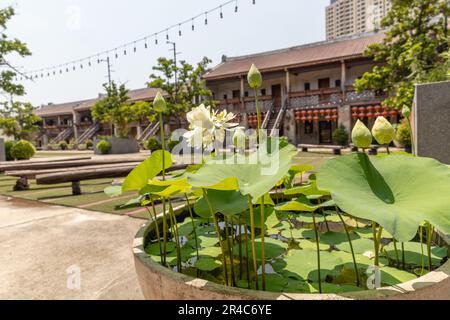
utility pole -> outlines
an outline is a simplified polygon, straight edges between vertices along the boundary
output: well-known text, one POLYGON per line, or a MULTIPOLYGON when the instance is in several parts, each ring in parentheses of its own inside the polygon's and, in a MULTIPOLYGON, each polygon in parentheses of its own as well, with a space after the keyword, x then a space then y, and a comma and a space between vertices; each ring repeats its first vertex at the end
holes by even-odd
POLYGON ((175 92, 179 91, 178 90, 177 85, 178 87, 178 79, 177 62, 177 56, 179 53, 176 49, 176 43, 174 42, 168 41, 165 43, 170 44, 174 47, 169 51, 173 51, 174 57, 175 73, 174 71, 175 88, 175 92))
POLYGON ((112 83, 111 76, 111 67, 110 60, 109 56, 105 59, 107 60, 103 59, 98 60, 101 62, 105 62, 107 63, 107 67, 108 81, 110 88, 112 83))

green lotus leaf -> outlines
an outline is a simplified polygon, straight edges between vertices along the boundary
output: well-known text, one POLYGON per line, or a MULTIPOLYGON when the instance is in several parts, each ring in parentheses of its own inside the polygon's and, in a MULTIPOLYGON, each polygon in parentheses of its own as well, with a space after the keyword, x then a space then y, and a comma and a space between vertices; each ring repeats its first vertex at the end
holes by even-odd
MULTIPOLYGON (((265 207, 264 210, 264 214, 266 230, 274 226, 268 226, 268 220, 270 219, 271 224, 275 223, 274 218, 275 217, 276 219, 276 214, 273 207, 265 207)), ((254 207, 254 222, 255 228, 261 228, 261 206, 256 206, 258 207, 254 207)), ((244 221, 247 226, 251 226, 250 215, 250 211, 246 210, 243 214, 244 221)), ((277 224, 274 225, 278 225, 279 221, 277 224)))
MULTIPOLYGON (((265 237, 265 255, 266 259, 274 259, 286 253, 288 246, 287 244, 279 240, 273 239, 274 238, 265 237)), ((255 249, 257 260, 261 260, 261 250, 262 246, 260 237, 255 240, 255 249)), ((235 253, 239 251, 239 245, 237 244, 232 248, 235 253)), ((249 255, 252 255, 252 247, 249 240, 248 244, 249 248, 249 255)), ((246 257, 246 252, 247 251, 243 250, 243 256, 246 257)), ((245 248, 245 243, 243 243, 243 248, 245 248)))
POLYGON ((317 188, 317 184, 315 180, 312 180, 310 184, 289 189, 284 192, 287 195, 293 195, 302 194, 308 196, 316 195, 319 196, 329 195, 330 194, 328 191, 324 190, 320 190, 317 188))
POLYGON ((205 271, 212 271, 222 266, 221 262, 209 257, 200 257, 198 261, 197 260, 194 266, 200 270, 205 271))
POLYGON ((150 157, 145 160, 130 172, 123 183, 122 188, 122 192, 137 190, 139 190, 147 185, 150 179, 152 179, 158 175, 163 169, 163 154, 164 156, 164 166, 166 170, 171 167, 173 162, 171 153, 165 151, 159 150, 152 153, 150 157))
POLYGON ((421 222, 428 221, 445 234, 450 234, 450 169, 434 159, 399 155, 392 155, 388 157, 374 157, 370 160, 366 154, 354 153, 330 160, 322 166, 318 179, 318 187, 331 191, 332 197, 343 211, 353 216, 374 221, 382 226, 400 242, 407 242, 414 237, 421 222))
MULTIPOLYGON (((362 238, 358 239, 356 239, 352 240, 352 244, 354 252, 360 254, 361 254, 367 251, 373 251, 374 249, 374 245, 373 241, 368 239, 362 238)), ((336 246, 338 249, 346 252, 351 253, 351 249, 348 241, 346 242, 342 242, 336 246)))
MULTIPOLYGON (((283 275, 296 278, 299 280, 305 280, 318 281, 317 251, 310 249, 305 249, 303 250, 291 250, 284 260, 284 266, 282 269, 278 266, 279 269, 283 270, 283 275)), ((329 252, 320 250, 321 278, 323 280, 329 275, 334 275, 338 274, 341 268, 339 265, 342 265, 342 260, 338 257, 336 257, 329 252)))
MULTIPOLYGON (((409 265, 422 266, 422 258, 425 266, 428 266, 428 261, 427 248, 426 244, 421 245, 419 242, 404 242, 405 258, 405 263, 409 265), (423 256, 422 253, 422 248, 423 250, 423 256)), ((443 258, 447 257, 447 248, 443 247, 432 247, 431 254, 432 262, 433 266, 439 266, 443 258)), ((397 261, 397 255, 393 243, 391 243, 383 248, 386 253, 388 258, 397 261)), ((397 244, 398 256, 401 263, 402 258, 401 245, 397 244)))
MULTIPOLYGON (((288 283, 288 279, 276 274, 266 274, 266 291, 271 292, 283 292, 285 287, 288 283)), ((248 281, 246 280, 238 280, 236 284, 238 286, 236 287, 247 289, 248 287, 248 281)), ((259 288, 262 288, 262 281, 261 277, 258 278, 259 284, 259 288)), ((253 281, 250 288, 254 290, 255 290, 255 284, 253 281)))
MULTIPOLYGON (((197 241, 198 243, 201 248, 211 247, 216 245, 218 242, 219 241, 216 235, 199 235, 197 241)), ((193 239, 191 240, 188 241, 195 246, 195 240, 193 239)))
MULTIPOLYGON (((302 239, 299 244, 299 246, 303 249, 308 249, 317 250, 317 245, 315 241, 315 240, 302 239)), ((328 244, 324 244, 319 242, 319 250, 329 250, 330 246, 328 244)))
POLYGON ((207 256, 211 257, 216 258, 222 254, 221 248, 218 246, 211 246, 213 247, 208 247, 200 249, 199 251, 199 255, 202 256, 207 256))
MULTIPOLYGON (((151 255, 155 255, 159 256, 160 254, 160 248, 158 243, 154 243, 149 245, 145 248, 146 253, 147 253, 151 255)), ((176 247, 175 243, 171 242, 167 242, 166 245, 166 252, 169 253, 173 252, 176 248, 176 247)))
MULTIPOLYGON (((342 243, 348 242, 348 237, 346 233, 342 232, 333 232, 329 232, 323 233, 319 235, 320 239, 320 242, 325 243, 331 245, 338 245, 342 243)), ((353 240, 357 239, 360 237, 358 235, 352 232, 349 232, 350 238, 353 240)))
POLYGON ((196 172, 188 175, 188 181, 193 187, 221 190, 234 190, 239 189, 244 196, 249 195, 253 197, 254 202, 270 191, 273 187, 288 171, 291 165, 292 158, 297 154, 297 148, 291 145, 289 145, 271 154, 262 156, 258 151, 247 155, 236 154, 225 159, 217 158, 210 159, 196 172))
POLYGON ((292 228, 294 229, 287 228, 289 229, 284 230, 281 232, 281 236, 287 239, 299 239, 303 238, 303 231, 307 230, 305 229, 298 229, 292 228))
MULTIPOLYGON (((329 283, 321 283, 322 293, 341 293, 348 292, 361 291, 365 289, 356 286, 347 284, 341 285, 329 283)), ((319 285, 317 282, 315 282, 307 284, 308 288, 308 293, 319 293, 319 285)))
POLYGON ((380 275, 381 283, 384 285, 392 286, 412 280, 417 279, 417 278, 418 277, 411 273, 401 270, 395 268, 389 267, 385 266, 387 267, 384 267, 380 268, 380 275))

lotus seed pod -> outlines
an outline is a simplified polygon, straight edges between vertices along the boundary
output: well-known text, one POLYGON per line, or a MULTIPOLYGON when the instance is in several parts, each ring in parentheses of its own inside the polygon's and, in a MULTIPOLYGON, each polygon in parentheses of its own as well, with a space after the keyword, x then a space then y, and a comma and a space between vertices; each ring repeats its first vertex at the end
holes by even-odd
POLYGON ((352 131, 352 141, 355 146, 359 148, 369 148, 372 142, 372 136, 370 131, 364 124, 364 123, 359 120, 357 120, 357 122, 354 127, 352 131))
POLYGON ((402 113, 403 117, 409 118, 411 114, 411 110, 410 107, 409 107, 406 105, 404 105, 402 109, 402 113))
POLYGON ((246 136, 243 127, 237 127, 235 131, 233 137, 233 144, 236 148, 241 149, 245 148, 245 144, 246 136))
POLYGON ((383 145, 387 145, 391 143, 395 136, 395 131, 393 127, 389 121, 385 118, 383 116, 379 116, 376 120, 372 129, 372 132, 373 136, 379 144, 383 145))
POLYGON ((247 78, 249 86, 254 89, 260 88, 262 84, 262 76, 261 74, 255 65, 253 63, 248 73, 247 78))
POLYGON ((157 112, 161 113, 165 111, 166 111, 166 102, 164 98, 162 96, 160 92, 161 91, 158 91, 153 102, 153 107, 157 112))

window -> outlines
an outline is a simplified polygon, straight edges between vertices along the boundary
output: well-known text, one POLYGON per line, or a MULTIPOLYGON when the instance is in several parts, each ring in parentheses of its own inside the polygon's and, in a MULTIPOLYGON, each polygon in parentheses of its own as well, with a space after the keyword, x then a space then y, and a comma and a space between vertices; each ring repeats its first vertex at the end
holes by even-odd
POLYGON ((313 132, 313 124, 315 124, 311 121, 307 121, 305 122, 304 133, 307 134, 312 134, 313 132))
POLYGON ((262 96, 266 95, 266 89, 261 89, 261 95, 264 95, 262 96))
POLYGON ((335 80, 335 87, 340 87, 341 85, 341 80, 339 79, 337 80, 335 80))
POLYGON ((248 97, 249 96, 249 92, 247 91, 245 91, 244 94, 245 97, 248 97))
POLYGON ((309 91, 310 89, 310 83, 308 82, 307 81, 304 85, 304 89, 305 91, 309 91))
POLYGON ((224 100, 227 100, 228 98, 227 94, 224 94, 223 97, 224 100))
POLYGON ((232 93, 233 98, 240 98, 240 90, 233 90, 232 93))

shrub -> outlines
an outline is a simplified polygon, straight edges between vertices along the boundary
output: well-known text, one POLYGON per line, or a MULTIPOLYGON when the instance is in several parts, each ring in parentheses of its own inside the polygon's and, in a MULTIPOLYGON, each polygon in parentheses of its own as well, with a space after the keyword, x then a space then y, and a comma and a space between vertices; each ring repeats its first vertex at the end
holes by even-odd
POLYGON ((110 151, 112 146, 111 145, 107 140, 102 140, 97 143, 96 147, 102 154, 106 154, 110 151))
POLYGON ((167 144, 167 147, 169 151, 172 151, 175 147, 176 146, 180 143, 179 141, 169 140, 167 144))
POLYGON ((87 145, 85 144, 79 144, 77 147, 78 150, 81 151, 87 150, 87 145))
POLYGON ((10 161, 14 160, 14 158, 11 153, 13 146, 14 148, 15 142, 13 141, 6 141, 5 144, 5 153, 6 161, 10 161))
POLYGON ((348 144, 349 136, 344 125, 341 124, 337 129, 335 129, 332 135, 332 138, 335 143, 339 145, 344 146, 348 144))
POLYGON ((66 141, 64 140, 63 140, 58 143, 59 147, 59 149, 63 150, 67 150, 68 149, 68 145, 66 141))
POLYGON ((35 149, 33 145, 29 142, 25 140, 20 140, 12 147, 11 152, 11 156, 16 159, 20 160, 24 160, 29 159, 35 154, 35 149))
POLYGON ((145 144, 146 149, 150 150, 152 152, 156 151, 161 149, 162 147, 161 143, 155 137, 151 137, 153 138, 148 139, 146 143, 145 144))
POLYGON ((397 127, 396 135, 395 137, 395 141, 399 146, 404 147, 411 146, 411 138, 410 129, 406 118, 401 121, 401 122, 397 127))
POLYGON ((77 146, 76 144, 69 143, 68 146, 68 150, 75 150, 77 146))
POLYGON ((87 139, 85 142, 86 148, 90 149, 93 148, 93 144, 94 145, 92 140, 91 139, 87 139))

